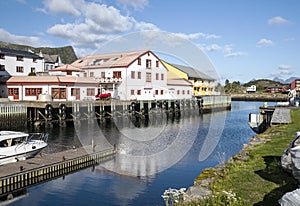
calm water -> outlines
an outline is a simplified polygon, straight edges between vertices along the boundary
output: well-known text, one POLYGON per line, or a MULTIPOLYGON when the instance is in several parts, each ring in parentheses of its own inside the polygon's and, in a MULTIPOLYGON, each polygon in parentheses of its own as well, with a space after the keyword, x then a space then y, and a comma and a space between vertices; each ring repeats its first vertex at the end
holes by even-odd
POLYGON ((113 124, 98 124, 94 121, 86 122, 73 126, 42 129, 49 133, 49 146, 45 152, 49 153, 81 145, 93 143, 107 149, 116 143, 119 153, 115 159, 77 172, 24 190, 25 195, 10 205, 143 205, 165 205, 161 195, 167 188, 187 188, 192 185, 195 178, 200 174, 202 170, 225 161, 231 156, 239 152, 244 144, 254 135, 247 123, 249 113, 256 113, 263 102, 232 102, 232 111, 211 113, 202 116, 192 115, 183 117, 178 120, 170 118, 166 121, 155 117, 148 123, 148 127, 131 123, 127 121, 117 121, 113 124))

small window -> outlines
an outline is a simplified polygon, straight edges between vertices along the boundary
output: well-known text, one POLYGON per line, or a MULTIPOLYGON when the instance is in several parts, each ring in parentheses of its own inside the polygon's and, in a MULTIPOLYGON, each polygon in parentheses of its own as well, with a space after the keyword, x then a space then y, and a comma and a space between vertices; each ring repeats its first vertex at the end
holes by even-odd
POLYGON ((131 71, 131 79, 135 79, 135 71, 131 71))
POLYGON ((156 73, 156 80, 159 80, 159 73, 156 73))
POLYGON ((94 72, 90 72, 90 77, 94 77, 94 72))
POLYGON ((134 90, 131 90, 131 95, 134 95, 134 90))
POLYGON ((146 76, 146 82, 151 82, 151 73, 148 73, 147 71, 146 76))
POLYGON ((23 61, 24 60, 23 56, 17 56, 16 59, 18 61, 23 61))
POLYGON ((16 72, 21 73, 25 72, 24 71, 24 68, 21 66, 17 66, 16 68, 16 72))
POLYGON ((163 95, 164 94, 164 90, 161 90, 161 95, 163 95))
POLYGON ((0 71, 5 71, 5 65, 1 65, 0 63, 0 71))
POLYGON ((138 79, 141 79, 141 72, 138 72, 138 79))
POLYGON ((137 90, 137 95, 141 95, 141 90, 137 90))
POLYGON ((138 65, 141 65, 141 58, 138 58, 138 65))
POLYGON ((5 55, 4 54, 0 54, 0 59, 5 59, 5 55))
POLYGON ((146 68, 151 68, 151 60, 150 59, 146 59, 146 68))
POLYGON ((156 60, 156 67, 159 67, 159 62, 160 61, 156 60))
POLYGON ((161 80, 164 80, 164 74, 162 72, 161 76, 161 80))

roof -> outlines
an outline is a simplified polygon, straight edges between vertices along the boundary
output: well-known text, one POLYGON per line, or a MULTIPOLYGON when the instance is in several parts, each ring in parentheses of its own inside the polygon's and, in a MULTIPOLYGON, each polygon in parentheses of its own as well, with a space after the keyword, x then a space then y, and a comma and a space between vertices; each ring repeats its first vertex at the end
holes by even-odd
POLYGON ((131 64, 137 59, 141 56, 149 52, 155 55, 155 54, 148 50, 139 50, 141 51, 120 52, 111 53, 105 54, 100 54, 90 55, 79 59, 72 63, 73 66, 78 67, 83 69, 86 68, 104 68, 123 67, 127 67, 131 64))
POLYGON ((55 63, 59 61, 58 57, 59 59, 59 55, 55 55, 43 54, 43 56, 46 62, 50 62, 55 63))
POLYGON ((194 79, 192 78, 198 79, 211 80, 215 80, 215 79, 203 73, 198 70, 188 66, 181 65, 168 63, 169 64, 174 67, 188 74, 188 77, 194 79))
POLYGON ((167 84, 168 86, 172 85, 183 86, 191 86, 192 88, 193 84, 191 82, 183 78, 179 78, 177 79, 168 79, 167 84))
POLYGON ((32 52, 21 50, 17 50, 5 48, 0 48, 0 53, 3 54, 13 56, 21 56, 31 58, 41 59, 43 58, 38 55, 32 52))
POLYGON ((93 78, 89 77, 85 77, 65 76, 12 76, 7 82, 8 85, 19 84, 17 85, 24 84, 47 84, 45 85, 52 84, 93 84, 98 85, 98 82, 93 78))
POLYGON ((55 68, 51 70, 48 71, 51 72, 58 71, 65 72, 70 71, 79 72, 83 72, 83 70, 70 64, 65 64, 65 65, 58 67, 55 68))

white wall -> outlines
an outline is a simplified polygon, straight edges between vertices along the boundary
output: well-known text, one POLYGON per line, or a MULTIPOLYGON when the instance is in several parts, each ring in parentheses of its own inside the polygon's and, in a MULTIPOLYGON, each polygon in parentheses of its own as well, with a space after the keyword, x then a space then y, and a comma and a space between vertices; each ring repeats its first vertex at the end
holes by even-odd
POLYGON ((5 57, 4 59, 0 59, 0 63, 1 65, 5 65, 5 70, 12 76, 26 76, 31 72, 31 68, 33 67, 35 68, 35 72, 42 72, 43 70, 43 66, 42 59, 36 59, 35 63, 34 61, 33 63, 33 58, 29 58, 25 57, 24 56, 23 61, 17 61, 17 60, 16 56, 11 56, 5 55, 5 57), (18 73, 16 67, 19 66, 23 67, 23 71, 21 74, 19 71, 18 73))

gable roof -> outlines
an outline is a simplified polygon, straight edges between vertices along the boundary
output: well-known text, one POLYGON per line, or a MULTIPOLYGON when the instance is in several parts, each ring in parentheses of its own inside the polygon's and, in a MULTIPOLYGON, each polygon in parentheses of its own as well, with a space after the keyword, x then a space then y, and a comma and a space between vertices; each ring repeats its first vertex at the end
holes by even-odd
POLYGON ((98 82, 93 78, 89 77, 85 77, 65 76, 13 76, 7 81, 7 85, 11 85, 18 84, 18 85, 23 84, 45 84, 43 85, 52 84, 70 84, 74 85, 79 84, 85 84, 98 86, 98 82))
POLYGON ((91 55, 81 58, 75 61, 72 65, 78 67, 82 69, 89 68, 109 68, 124 67, 128 67, 137 59, 141 56, 149 52, 156 56, 154 53, 149 50, 142 50, 138 51, 120 52, 119 52, 103 54, 99 54, 91 55))
POLYGON ((174 86, 188 86, 192 87, 193 85, 191 82, 183 78, 179 78, 175 79, 168 79, 167 81, 167 85, 169 86, 173 85, 174 86))
POLYGON ((203 73, 198 70, 188 66, 181 65, 169 63, 167 63, 174 67, 187 74, 189 78, 194 79, 212 80, 216 80, 215 79, 203 73))
POLYGON ((17 50, 5 48, 0 48, 0 53, 3 54, 11 56, 21 56, 29 58, 41 59, 43 58, 38 55, 32 52, 21 50, 17 50))
POLYGON ((51 70, 48 71, 50 72, 54 72, 58 71, 65 72, 71 71, 78 72, 83 72, 83 70, 70 64, 65 64, 65 65, 58 67, 55 68, 51 70))
POLYGON ((50 62, 48 63, 52 62, 50 63, 55 63, 59 62, 59 55, 52 55, 46 54, 42 54, 45 60, 45 62, 50 62))

